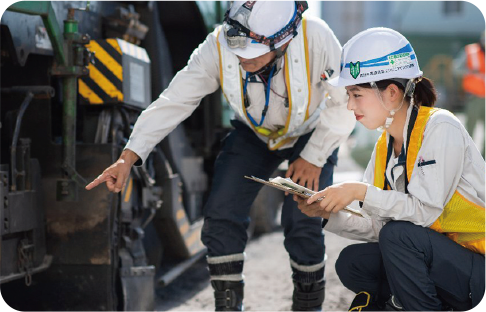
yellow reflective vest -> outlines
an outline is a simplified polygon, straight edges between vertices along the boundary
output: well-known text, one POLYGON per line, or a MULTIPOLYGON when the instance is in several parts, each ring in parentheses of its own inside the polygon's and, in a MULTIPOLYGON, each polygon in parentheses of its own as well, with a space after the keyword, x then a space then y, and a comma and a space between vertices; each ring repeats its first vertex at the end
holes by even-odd
MULTIPOLYGON (((477 253, 485 255, 485 208, 472 202, 467 199, 456 190, 452 197, 445 206, 442 213, 430 228, 440 233, 444 233, 448 237, 459 244, 477 253)), ((405 178, 410 181, 420 148, 421 148, 423 136, 426 125, 429 119, 438 109, 422 106, 418 111, 415 122, 408 141, 408 145, 406 153, 406 174, 405 178)), ((383 132, 376 145, 376 155, 374 173, 374 186, 383 189, 390 189, 386 182, 385 174, 387 163, 388 149, 393 147, 387 145, 386 132, 383 132)))

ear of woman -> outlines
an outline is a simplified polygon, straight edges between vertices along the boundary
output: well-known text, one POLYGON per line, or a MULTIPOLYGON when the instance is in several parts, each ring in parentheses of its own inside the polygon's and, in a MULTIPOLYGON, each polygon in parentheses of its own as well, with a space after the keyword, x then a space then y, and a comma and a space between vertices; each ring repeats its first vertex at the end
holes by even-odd
POLYGON ((397 103, 398 106, 401 102, 403 98, 403 93, 398 86, 393 83, 391 84, 389 84, 386 90, 388 94, 390 102, 393 103, 397 103))

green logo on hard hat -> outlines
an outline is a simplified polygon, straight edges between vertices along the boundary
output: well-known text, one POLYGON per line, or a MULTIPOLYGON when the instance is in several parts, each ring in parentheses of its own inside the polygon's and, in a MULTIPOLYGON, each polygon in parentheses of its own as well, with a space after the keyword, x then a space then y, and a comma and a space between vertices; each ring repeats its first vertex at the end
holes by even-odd
POLYGON ((354 63, 350 62, 350 72, 351 76, 355 79, 357 78, 360 72, 360 63, 358 60, 357 62, 353 64, 354 63))

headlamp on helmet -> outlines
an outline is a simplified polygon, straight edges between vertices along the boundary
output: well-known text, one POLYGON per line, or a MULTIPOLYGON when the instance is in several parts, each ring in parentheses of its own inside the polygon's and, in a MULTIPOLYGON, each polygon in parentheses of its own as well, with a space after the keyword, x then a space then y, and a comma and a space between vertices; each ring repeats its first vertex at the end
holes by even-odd
POLYGON ((224 24, 223 27, 224 35, 227 42, 228 43, 228 47, 232 49, 239 48, 245 48, 247 45, 247 38, 245 33, 237 30, 237 29, 233 27, 228 24, 224 24))
POLYGON ((296 1, 295 3, 296 9, 294 15, 288 24, 283 28, 272 36, 268 37, 261 35, 255 33, 249 29, 248 22, 251 12, 256 1, 247 1, 238 9, 232 18, 229 17, 229 8, 225 14, 223 26, 224 36, 227 42, 229 48, 246 48, 247 44, 247 39, 251 39, 255 42, 269 46, 271 51, 275 50, 275 45, 282 41, 290 35, 297 36, 297 29, 302 19, 302 13, 308 8, 307 1, 296 1))

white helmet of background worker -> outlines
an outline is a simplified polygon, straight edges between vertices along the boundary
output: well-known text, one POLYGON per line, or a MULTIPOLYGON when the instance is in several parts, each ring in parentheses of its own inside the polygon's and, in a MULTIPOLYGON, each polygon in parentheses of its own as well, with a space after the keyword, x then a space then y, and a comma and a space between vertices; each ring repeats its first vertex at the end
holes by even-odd
POLYGON ((235 1, 226 13, 223 25, 223 29, 220 33, 218 39, 222 46, 239 56, 248 59, 256 58, 271 51, 276 51, 279 57, 283 52, 281 47, 297 35, 302 19, 302 14, 307 8, 307 1, 235 1))
POLYGON ((419 67, 417 57, 409 41, 397 31, 387 28, 378 27, 368 29, 359 33, 352 38, 344 45, 341 60, 341 70, 339 76, 328 81, 332 86, 347 86, 373 82, 390 79, 398 81, 406 86, 410 80, 421 77, 423 74, 419 67))

